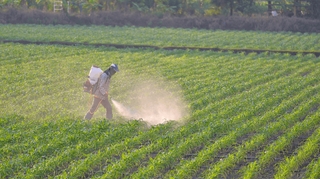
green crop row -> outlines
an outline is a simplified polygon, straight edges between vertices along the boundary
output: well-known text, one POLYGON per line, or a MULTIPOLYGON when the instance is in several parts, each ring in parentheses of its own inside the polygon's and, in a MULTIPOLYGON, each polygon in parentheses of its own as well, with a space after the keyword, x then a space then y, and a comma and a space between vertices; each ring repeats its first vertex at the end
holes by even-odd
MULTIPOLYGON (((305 95, 297 95, 296 98, 292 98, 283 102, 277 107, 273 110, 268 111, 266 114, 260 117, 256 117, 250 120, 249 124, 245 124, 240 128, 244 130, 243 132, 251 132, 251 130, 256 130, 261 135, 253 136, 252 140, 245 143, 237 148, 238 152, 234 154, 230 154, 227 158, 222 158, 222 160, 218 162, 209 172, 212 173, 210 179, 214 175, 218 176, 226 172, 226 167, 230 168, 231 167, 245 158, 248 151, 253 149, 261 144, 262 141, 259 144, 258 140, 266 140, 265 137, 276 134, 275 129, 267 127, 268 132, 264 130, 266 123, 268 123, 281 114, 297 104, 305 98, 307 93, 301 93, 305 95), (262 126, 259 131, 258 125, 262 126)), ((180 169, 175 171, 172 175, 182 177, 186 177, 192 175, 194 171, 196 171, 208 161, 212 160, 213 153, 215 153, 221 148, 213 145, 206 150, 202 150, 194 159, 187 162, 180 162, 184 165, 179 167, 180 169)), ((282 125, 280 124, 274 127, 282 127, 282 125)), ((236 131, 239 136, 240 131, 236 131)), ((295 93, 299 93, 298 89, 295 93)), ((272 124, 268 124, 268 126, 272 126, 272 124)))
MULTIPOLYGON (((187 139, 179 140, 180 145, 173 145, 172 149, 168 152, 166 152, 158 156, 161 159, 156 158, 151 160, 151 165, 147 169, 141 168, 140 172, 141 174, 137 173, 137 175, 132 176, 137 178, 146 177, 155 177, 154 175, 163 173, 160 170, 166 167, 172 167, 170 166, 176 163, 173 161, 179 161, 180 158, 183 158, 183 155, 190 152, 193 149, 197 147, 201 144, 203 145, 207 143, 209 138, 215 135, 217 131, 222 130, 225 132, 229 133, 229 135, 221 138, 216 142, 217 148, 221 149, 231 144, 238 137, 244 135, 243 132, 236 131, 232 132, 233 128, 231 122, 226 122, 226 124, 218 126, 216 128, 212 125, 208 128, 202 131, 191 138, 187 139), (217 142, 221 139, 223 142, 217 142), (228 128, 224 127, 224 125, 228 126, 228 128)), ((244 112, 244 114, 236 116, 237 120, 242 122, 246 119, 250 119, 251 116, 258 112, 260 107, 264 106, 264 109, 267 110, 266 106, 270 107, 272 102, 276 104, 276 101, 272 99, 269 104, 260 104, 266 102, 259 100, 256 105, 259 106, 254 109, 253 108, 251 113, 244 112)), ((269 94, 272 94, 281 89, 281 85, 276 89, 272 89, 275 91, 268 91, 269 94)), ((186 172, 184 177, 189 176, 188 173, 196 170, 191 169, 186 172)), ((221 116, 216 116, 217 119, 225 117, 223 112, 221 110, 221 116)), ((249 104, 244 102, 251 102, 249 101, 241 101, 245 105, 249 104)), ((250 132, 245 127, 243 131, 250 132)), ((255 127, 250 126, 252 130, 255 127)), ((261 85, 260 90, 263 89, 261 85)), ((208 154, 207 156, 213 156, 208 154)), ((250 93, 247 94, 250 95, 250 93)))
POLYGON ((315 179, 320 177, 320 161, 319 157, 315 159, 311 162, 309 164, 307 168, 306 174, 306 178, 308 178, 315 179))
MULTIPOLYGON (((320 128, 318 128, 311 137, 308 138, 308 139, 303 146, 301 146, 296 155, 287 158, 281 163, 280 163, 278 171, 275 176, 275 178, 291 178, 294 171, 298 170, 300 166, 315 154, 319 153, 319 149, 318 147, 320 143, 320 128)), ((315 116, 319 116, 319 113, 315 115, 315 116)), ((316 120, 316 117, 314 117, 314 120, 316 120)))
MULTIPOLYGON (((319 71, 318 67, 319 59, 311 55, 265 54, 239 54, 219 52, 183 50, 172 50, 96 48, 88 46, 26 45, 7 43, 0 45, 0 75, 3 82, 0 98, 0 136, 0 160, 2 164, 0 168, 0 178, 183 178, 198 177, 219 178, 230 175, 231 171, 242 166, 240 175, 248 178, 262 175, 262 171, 291 144, 293 140, 308 131, 313 131, 319 126, 318 111, 319 71), (127 106, 135 106, 136 96, 132 95, 141 92, 141 88, 148 88, 155 95, 163 90, 173 95, 166 103, 170 104, 177 94, 183 97, 188 113, 182 123, 172 122, 148 127, 143 119, 128 121, 117 112, 114 105, 114 119, 109 121, 103 120, 104 110, 100 108, 91 121, 83 121, 82 118, 89 108, 91 100, 90 96, 82 92, 81 86, 93 64, 98 65, 104 69, 112 63, 117 63, 121 70, 112 78, 110 94, 113 98, 127 106), (136 87, 140 82, 157 83, 162 89, 154 89, 147 85, 136 87), (251 163, 245 161, 252 151, 257 154, 251 163)), ((318 142, 316 135, 309 138, 305 144, 297 148, 298 155, 285 155, 285 160, 277 162, 279 172, 287 167, 286 171, 292 171, 301 166, 303 160, 308 176, 313 176, 317 168, 317 160, 313 157, 319 154, 315 148, 307 147, 318 142), (301 161, 296 165, 291 165, 292 161, 301 161)))
MULTIPOLYGON (((314 129, 314 127, 318 126, 319 120, 317 116, 320 114, 316 113, 307 118, 301 122, 296 123, 295 125, 286 132, 278 139, 264 150, 264 153, 262 153, 258 160, 253 162, 248 165, 244 171, 244 178, 250 178, 254 177, 262 170, 260 169, 265 167, 274 160, 274 158, 290 144, 294 139, 308 131, 314 129)), ((312 107, 318 102, 316 101, 312 101, 307 104, 307 106, 301 106, 300 110, 305 112, 309 112, 312 107)), ((292 116, 292 117, 286 120, 287 123, 291 120, 296 120, 301 118, 301 116, 292 116)), ((290 123, 286 125, 292 125, 290 123)), ((284 125, 285 128, 287 126, 285 125, 284 125)), ((315 98, 315 100, 317 99, 319 98, 315 98)))
MULTIPOLYGON (((76 157, 82 154, 90 153, 104 146, 123 140, 123 138, 134 135, 138 132, 141 125, 138 123, 129 123, 125 125, 116 125, 103 121, 94 126, 80 121, 76 121, 72 119, 61 118, 53 124, 47 121, 35 123, 33 124, 39 126, 35 133, 28 138, 26 135, 26 142, 20 143, 13 150, 12 145, 7 144, 0 148, 1 152, 5 158, 1 158, 3 161, 0 172, 3 176, 14 174, 18 176, 21 175, 25 176, 25 174, 29 175, 29 170, 34 171, 38 171, 41 169, 42 173, 37 173, 38 176, 43 176, 43 173, 47 173, 53 171, 58 167, 63 166, 65 161, 72 157, 76 157), (54 161, 56 165, 48 165, 54 161), (52 158, 58 158, 58 161, 52 160, 52 158), (67 131, 68 135, 64 136, 67 131), (89 141, 86 143, 82 142, 84 141, 89 141)), ((17 129, 9 132, 20 133, 24 133, 24 129, 17 129)), ((7 129, 13 128, 13 126, 6 126, 7 129)))
POLYGON ((22 25, 0 24, 0 40, 22 40, 46 42, 55 41, 95 44, 112 44, 135 45, 147 45, 163 47, 201 47, 231 49, 287 50, 304 51, 320 51, 320 39, 318 34, 314 33, 310 34, 304 33, 279 32, 227 31, 218 30, 214 31, 210 30, 186 29, 157 28, 135 27, 86 26, 50 25, 46 26, 42 25, 22 25))

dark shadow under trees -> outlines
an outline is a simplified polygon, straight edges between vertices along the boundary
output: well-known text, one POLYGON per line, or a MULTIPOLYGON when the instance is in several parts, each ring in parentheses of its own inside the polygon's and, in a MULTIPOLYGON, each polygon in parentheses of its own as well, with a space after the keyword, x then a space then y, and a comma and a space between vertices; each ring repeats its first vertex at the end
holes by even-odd
POLYGON ((38 10, 17 9, 12 8, 8 9, 0 9, 0 23, 5 24, 34 24, 55 25, 59 24, 66 25, 95 25, 118 26, 129 26, 152 27, 184 28, 208 29, 213 30, 219 29, 224 30, 236 30, 259 31, 274 31, 278 32, 283 31, 299 32, 304 33, 320 33, 320 20, 315 20, 291 17, 280 17, 282 16, 274 17, 270 16, 262 17, 252 17, 230 16, 204 17, 188 16, 180 17, 165 15, 161 17, 155 16, 157 15, 144 14, 137 12, 124 13, 119 11, 104 11, 96 12, 90 15, 71 15, 62 12, 60 13, 46 12, 38 10))

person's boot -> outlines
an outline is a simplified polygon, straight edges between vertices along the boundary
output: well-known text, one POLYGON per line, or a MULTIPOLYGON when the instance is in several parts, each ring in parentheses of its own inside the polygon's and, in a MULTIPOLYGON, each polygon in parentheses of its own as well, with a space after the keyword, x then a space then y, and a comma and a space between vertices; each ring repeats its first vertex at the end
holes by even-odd
POLYGON ((112 111, 110 111, 106 113, 106 118, 110 120, 111 118, 112 120, 113 116, 112 111))
POLYGON ((93 116, 94 115, 90 113, 90 110, 84 117, 85 120, 90 120, 93 116))

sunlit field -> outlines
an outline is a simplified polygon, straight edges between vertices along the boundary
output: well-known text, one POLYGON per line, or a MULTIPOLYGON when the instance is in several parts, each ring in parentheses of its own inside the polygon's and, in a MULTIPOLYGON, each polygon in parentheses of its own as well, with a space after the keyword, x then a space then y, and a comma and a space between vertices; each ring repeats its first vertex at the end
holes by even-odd
MULTIPOLYGON (((319 146, 320 142, 319 91, 320 59, 312 54, 292 56, 286 53, 242 53, 189 50, 172 50, 140 48, 130 48, 122 49, 101 47, 97 48, 89 45, 66 46, 62 45, 42 45, 11 43, 0 43, 0 72, 1 76, 0 101, 0 178, 138 178, 320 178, 319 146), (101 106, 90 121, 82 119, 92 103, 92 96, 82 91, 82 84, 85 80, 92 65, 97 65, 105 71, 112 62, 119 65, 120 72, 112 77, 109 95, 115 117, 111 120, 104 119, 105 111, 101 106), (142 116, 126 114, 121 109, 144 112, 142 116)), ((114 30, 99 39, 93 35, 93 43, 121 43, 101 39, 113 39, 112 35, 130 29, 139 36, 148 36, 151 30, 131 27, 116 27, 119 31, 114 30)), ((277 38, 287 38, 288 42, 281 45, 280 49, 301 51, 314 50, 301 45, 285 45, 291 43, 290 38, 313 35, 288 33, 272 33, 277 38)), ((190 43, 147 38, 136 43, 152 45, 198 46, 190 43)), ((64 41, 85 42, 88 37, 80 32, 84 30, 90 32, 90 28, 76 26, 71 28, 77 39, 68 38, 64 41)), ((13 35, 21 33, 24 26, 1 25, 0 32, 6 27, 17 29, 12 35, 0 35, 1 40, 22 40, 22 37, 13 35)), ((47 35, 29 35, 25 40, 46 41, 47 35)), ((200 37, 210 33, 228 33, 223 31, 216 32, 188 30, 200 37)), ((169 31, 177 34, 187 29, 158 29, 165 34, 169 31)), ((234 32, 229 33, 250 35, 255 36, 257 32, 234 32)), ((54 35, 54 29, 61 30, 64 26, 50 26, 51 31, 54 35)), ((251 42, 246 45, 261 49, 265 49, 251 42)), ((45 26, 31 26, 40 29, 50 28, 45 26)), ((122 41, 130 45, 137 41, 122 41)), ((238 46, 224 46, 224 48, 233 48, 238 46)), ((211 44, 209 39, 203 44, 211 44)), ((217 43, 214 47, 223 47, 217 43)), ((57 37, 56 41, 63 41, 57 37)))

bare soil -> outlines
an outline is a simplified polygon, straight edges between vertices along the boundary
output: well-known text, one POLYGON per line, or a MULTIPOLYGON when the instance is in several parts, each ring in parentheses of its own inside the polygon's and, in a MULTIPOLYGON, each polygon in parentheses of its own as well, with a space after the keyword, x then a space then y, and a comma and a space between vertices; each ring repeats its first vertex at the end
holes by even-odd
MULTIPOLYGON (((252 53, 257 53, 257 54, 269 52, 267 53, 284 53, 292 55, 302 54, 303 55, 312 54, 317 57, 319 57, 320 56, 320 52, 314 52, 304 51, 306 52, 296 51, 276 50, 266 50, 246 49, 231 49, 211 48, 191 47, 173 47, 175 46, 167 47, 161 47, 149 45, 137 45, 117 44, 96 44, 98 43, 93 44, 74 42, 50 41, 52 42, 36 42, 24 40, 0 40, 1 43, 12 43, 31 44, 35 44, 39 45, 43 44, 56 45, 67 45, 71 46, 82 45, 88 45, 98 47, 113 47, 121 49, 126 48, 140 48, 138 49, 145 48, 159 49, 172 50, 178 49, 183 50, 190 50, 211 51, 216 51, 227 52, 231 51, 235 53, 243 53, 247 54, 252 53)), ((302 76, 308 74, 306 73, 307 74, 302 74, 302 76)))

